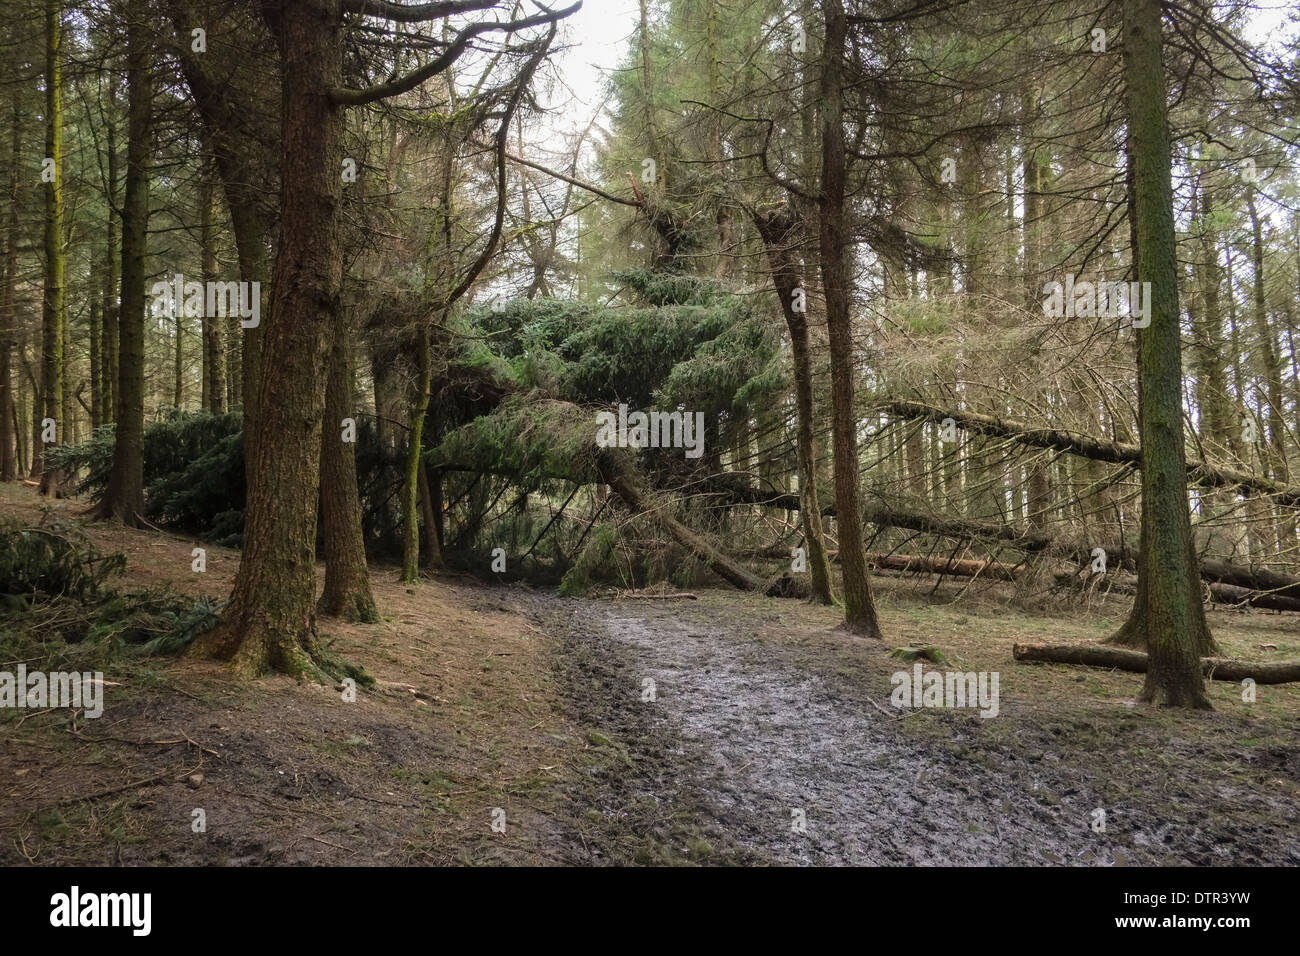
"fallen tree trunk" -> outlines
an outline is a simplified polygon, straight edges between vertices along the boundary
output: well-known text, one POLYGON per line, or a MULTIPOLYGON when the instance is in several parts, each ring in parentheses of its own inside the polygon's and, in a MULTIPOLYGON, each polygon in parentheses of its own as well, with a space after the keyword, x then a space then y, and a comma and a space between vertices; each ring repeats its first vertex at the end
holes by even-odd
MULTIPOLYGON (((975 520, 901 509, 881 503, 864 505, 861 516, 864 522, 915 531, 960 540, 977 539, 995 541, 1028 554, 1050 552, 1063 558, 1090 560, 1093 545, 1063 540, 1054 535, 1001 522, 975 520)), ((795 511, 801 507, 799 496, 787 492, 769 491, 751 486, 739 475, 724 473, 701 482, 696 486, 730 504, 745 504, 795 511)), ((1109 560, 1116 563, 1135 557, 1134 549, 1111 543, 1105 547, 1109 560)), ((824 505, 822 515, 834 517, 836 512, 833 505, 824 505)))
MULTIPOLYGON (((873 407, 908 420, 917 419, 940 423, 950 418, 958 427, 980 434, 1013 439, 1030 446, 1056 450, 1103 462, 1141 466, 1141 448, 1136 444, 1104 440, 1077 432, 1037 426, 1016 419, 965 411, 951 411, 914 401, 885 401, 873 407)), ((1266 496, 1283 505, 1300 505, 1300 488, 1241 471, 1187 458, 1187 479, 1191 485, 1219 487, 1266 496)))
MULTIPOLYGON (((911 512, 884 506, 870 506, 864 509, 863 521, 962 540, 981 539, 995 541, 1028 554, 1052 554, 1064 559, 1086 561, 1091 558, 1092 548, 1077 542, 1063 542, 1043 532, 1023 533, 1011 525, 911 512)), ((1247 603, 1259 608, 1300 612, 1300 579, 1265 569, 1251 569, 1220 560, 1208 559, 1201 563, 1201 577, 1210 583, 1211 592, 1221 602, 1234 604, 1247 603)), ((799 507, 799 496, 747 487, 728 474, 710 480, 706 486, 729 502, 795 510, 799 507)), ((1112 545, 1104 548, 1113 567, 1132 555, 1132 550, 1112 545)), ((1107 589, 1132 593, 1128 585, 1121 584, 1107 589)), ((1062 584, 1073 572, 1062 572, 1055 576, 1062 584)), ((963 571, 955 567, 943 572, 962 576, 963 571)), ((833 508, 824 508, 822 513, 833 514, 833 508)), ((781 557, 784 552, 761 556, 781 557)), ((1019 567, 1003 562, 1005 568, 1019 567)))
POLYGON ((1300 580, 1280 573, 1265 569, 1249 569, 1223 561, 1208 559, 1201 562, 1202 577, 1209 581, 1258 592, 1269 592, 1274 596, 1289 599, 1300 604, 1300 580))
POLYGON ((630 592, 620 593, 615 595, 615 599, 619 600, 626 599, 649 600, 698 600, 697 595, 689 592, 672 593, 662 594, 630 592))
MULTIPOLYGON (((1014 644, 1013 656, 1016 661, 1070 664, 1116 669, 1137 673, 1147 673, 1148 655, 1143 652, 1102 645, 1066 645, 1014 644)), ((1300 681, 1300 661, 1268 663, 1244 662, 1212 657, 1202 658, 1202 670, 1206 678, 1237 683, 1248 678, 1259 684, 1276 684, 1300 681)))
POLYGON ((1002 562, 973 559, 960 559, 929 555, 877 554, 867 554, 869 566, 898 571, 945 574, 964 577, 983 577, 997 580, 1014 581, 1025 568, 1002 562))
POLYGON ((1222 603, 1237 605, 1246 604, 1257 608, 1283 611, 1300 612, 1300 600, 1271 592, 1261 593, 1250 589, 1222 583, 1212 583, 1207 586, 1214 599, 1222 603))
POLYGON ((766 584, 741 565, 722 553, 705 538, 674 519, 650 501, 646 492, 642 489, 631 468, 616 454, 604 449, 598 457, 597 464, 601 479, 632 509, 650 514, 672 537, 702 560, 723 579, 743 590, 761 590, 766 584))

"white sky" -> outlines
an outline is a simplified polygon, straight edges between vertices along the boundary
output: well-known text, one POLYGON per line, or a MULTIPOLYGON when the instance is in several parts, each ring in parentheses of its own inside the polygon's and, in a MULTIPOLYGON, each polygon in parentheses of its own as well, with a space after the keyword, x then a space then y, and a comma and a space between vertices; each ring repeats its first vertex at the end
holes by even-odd
MULTIPOLYGON (((555 111, 542 119, 540 143, 555 148, 562 147, 561 133, 584 127, 600 105, 607 76, 621 61, 637 28, 639 16, 639 0, 584 0, 583 7, 565 21, 560 40, 568 48, 554 58, 552 69, 567 89, 557 89, 546 104, 555 111)), ((1273 46, 1276 51, 1286 36, 1294 33, 1295 27, 1285 28, 1288 15, 1295 7, 1293 0, 1256 0, 1256 12, 1245 32, 1247 41, 1273 46)))
POLYGON ((583 8, 565 20, 559 42, 567 48, 553 58, 552 75, 558 75, 563 85, 543 104, 554 110, 542 120, 541 143, 548 147, 562 148, 559 134, 585 127, 600 105, 605 93, 606 80, 622 59, 639 24, 639 0, 584 0, 583 8))

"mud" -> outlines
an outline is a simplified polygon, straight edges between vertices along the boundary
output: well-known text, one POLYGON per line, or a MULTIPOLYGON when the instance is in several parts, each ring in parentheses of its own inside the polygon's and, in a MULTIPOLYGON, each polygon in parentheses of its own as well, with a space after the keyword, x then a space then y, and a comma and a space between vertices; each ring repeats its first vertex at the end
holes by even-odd
POLYGON ((1045 720, 1040 709, 1017 702, 1015 681, 1003 684, 1001 714, 986 721, 969 711, 897 711, 889 705, 890 673, 906 666, 884 657, 885 648, 823 629, 800 638, 802 605, 722 595, 697 602, 571 602, 559 613, 538 596, 529 599, 534 613, 564 628, 565 656, 582 677, 567 682, 578 719, 615 729, 630 759, 607 773, 606 785, 623 794, 646 794, 655 804, 682 807, 737 861, 795 865, 1153 865, 1272 864, 1300 862, 1300 812, 1286 787, 1272 788, 1256 774, 1224 774, 1243 758, 1294 776, 1295 749, 1244 754, 1230 725, 1210 724, 1196 741, 1170 735, 1165 723, 1133 721, 1125 707, 1100 714, 1061 702, 1045 720), (655 701, 642 700, 645 678, 654 680, 655 701), (1163 749, 1163 760, 1142 756, 1163 749))

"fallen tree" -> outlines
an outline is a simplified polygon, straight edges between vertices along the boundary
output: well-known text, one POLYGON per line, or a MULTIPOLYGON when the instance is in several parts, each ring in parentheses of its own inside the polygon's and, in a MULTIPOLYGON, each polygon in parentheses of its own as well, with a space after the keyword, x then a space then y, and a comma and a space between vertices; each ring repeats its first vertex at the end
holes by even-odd
MULTIPOLYGON (((1092 548, 1076 541, 1064 541, 1040 531, 1023 531, 1011 525, 943 516, 877 504, 864 507, 863 521, 960 540, 985 540, 999 543, 1030 555, 1052 555, 1062 559, 1085 562, 1091 560, 1092 548)), ((1300 612, 1300 579, 1266 569, 1251 569, 1213 558, 1201 561, 1201 574, 1215 600, 1229 604, 1246 604, 1263 609, 1300 612)), ((703 486, 728 503, 797 510, 801 502, 797 495, 746 486, 740 476, 724 474, 708 480, 703 486)), ((969 568, 960 561, 934 557, 894 555, 892 561, 908 560, 912 565, 901 570, 929 571, 963 576, 984 576, 1013 581, 1022 567, 1005 562, 971 562, 969 568), (975 565, 990 565, 984 573, 975 565)), ((1133 554, 1131 549, 1113 543, 1104 548, 1114 567, 1133 554)), ((1063 583, 1077 572, 1062 571, 1055 576, 1063 583)), ((1109 589, 1131 594, 1131 587, 1108 584, 1109 589)), ((823 507, 823 514, 834 515, 833 507, 823 507)), ((764 556, 781 557, 775 551, 764 556)))
MULTIPOLYGON (((1071 453, 1088 459, 1116 464, 1141 466, 1141 448, 1136 444, 1099 439, 1079 432, 1033 425, 1017 419, 965 411, 950 411, 920 402, 895 400, 876 403, 873 408, 908 420, 922 420, 939 423, 950 420, 957 426, 978 434, 1012 439, 1027 445, 1071 453)), ((1191 485, 1223 488, 1269 497, 1283 505, 1300 505, 1300 488, 1246 472, 1187 458, 1187 479, 1191 485)))
MULTIPOLYGON (((1112 646, 1091 644, 1069 645, 1014 644, 1012 657, 1018 661, 1080 665, 1114 669, 1146 674, 1148 663, 1147 653, 1112 646)), ((1237 683, 1250 678, 1257 684, 1276 684, 1300 681, 1300 661, 1267 663, 1245 662, 1213 657, 1202 658, 1202 670, 1206 678, 1237 683)))
POLYGON ((1283 611, 1300 612, 1300 600, 1272 592, 1261 592, 1247 588, 1221 583, 1209 583, 1208 588, 1213 598, 1222 603, 1234 605, 1249 605, 1257 608, 1283 611))
POLYGON ((1206 559, 1201 562, 1201 572, 1204 579, 1211 582, 1257 592, 1267 592, 1270 596, 1287 599, 1300 604, 1300 579, 1266 569, 1249 569, 1220 560, 1206 559))
POLYGON ((1013 581, 1025 570, 1023 566, 988 560, 948 558, 934 555, 870 554, 866 555, 870 566, 904 572, 933 573, 975 578, 982 577, 994 580, 1013 581))
POLYGON ((726 556, 704 537, 692 531, 672 517, 654 503, 641 485, 632 465, 621 454, 605 449, 597 457, 597 466, 600 478, 633 510, 650 514, 667 533, 703 561, 723 579, 742 590, 759 590, 766 584, 737 562, 726 556))

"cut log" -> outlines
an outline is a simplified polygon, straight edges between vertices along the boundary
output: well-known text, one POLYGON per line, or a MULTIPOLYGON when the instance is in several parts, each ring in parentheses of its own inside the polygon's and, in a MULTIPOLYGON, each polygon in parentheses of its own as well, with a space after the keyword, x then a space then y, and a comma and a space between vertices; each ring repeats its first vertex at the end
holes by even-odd
MULTIPOLYGON (((1103 645, 1087 644, 1071 645, 1016 644, 1013 647, 1013 658, 1018 661, 1071 664, 1122 670, 1137 673, 1147 673, 1148 655, 1143 652, 1103 645)), ((1268 663, 1244 662, 1212 657, 1202 658, 1202 671, 1207 678, 1236 683, 1250 678, 1258 684, 1276 684, 1300 681, 1300 661, 1268 663)))

